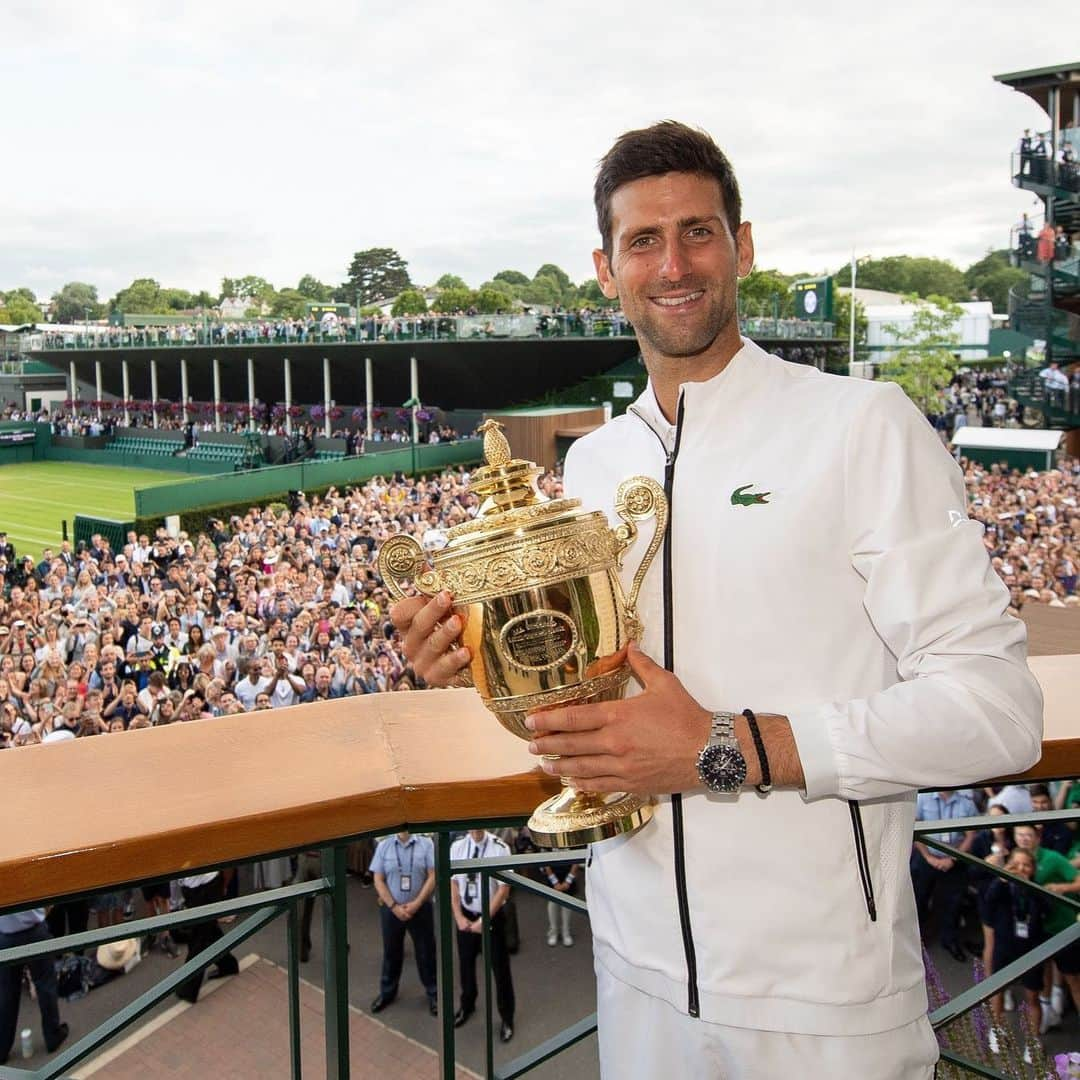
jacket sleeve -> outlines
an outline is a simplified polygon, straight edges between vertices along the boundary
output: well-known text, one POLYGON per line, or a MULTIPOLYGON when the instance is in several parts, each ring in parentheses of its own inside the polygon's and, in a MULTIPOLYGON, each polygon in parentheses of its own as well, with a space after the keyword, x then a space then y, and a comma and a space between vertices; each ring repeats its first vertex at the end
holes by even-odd
POLYGON ((1041 757, 1042 694, 1026 663, 1026 626, 1007 612, 1009 593, 992 568, 982 540, 983 526, 968 518, 963 476, 926 421, 897 385, 880 384, 867 396, 849 430, 844 461, 845 504, 843 535, 854 571, 865 581, 864 608, 877 634, 895 658, 899 682, 864 698, 823 703, 789 716, 806 779, 806 800, 830 796, 865 800, 916 789, 962 786, 1027 769, 1041 757))

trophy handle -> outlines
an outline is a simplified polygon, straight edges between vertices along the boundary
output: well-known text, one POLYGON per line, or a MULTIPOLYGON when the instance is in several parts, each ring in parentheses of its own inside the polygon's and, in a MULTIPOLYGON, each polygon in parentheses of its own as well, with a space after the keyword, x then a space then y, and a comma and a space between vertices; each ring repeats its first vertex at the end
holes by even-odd
POLYGON ((624 522, 614 530, 619 549, 617 557, 619 567, 622 562, 622 555, 638 535, 636 522, 655 517, 656 521, 653 535, 633 579, 626 604, 626 614, 632 637, 640 636, 641 626, 636 614, 636 607, 640 588, 666 533, 668 517, 667 498, 661 485, 651 478, 639 476, 624 480, 617 489, 615 511, 624 522))
POLYGON ((442 576, 434 569, 424 570, 427 559, 421 546, 412 536, 400 535, 387 540, 379 549, 377 560, 378 571, 392 597, 397 600, 408 598, 404 587, 411 583, 421 594, 434 597, 443 587, 442 576))

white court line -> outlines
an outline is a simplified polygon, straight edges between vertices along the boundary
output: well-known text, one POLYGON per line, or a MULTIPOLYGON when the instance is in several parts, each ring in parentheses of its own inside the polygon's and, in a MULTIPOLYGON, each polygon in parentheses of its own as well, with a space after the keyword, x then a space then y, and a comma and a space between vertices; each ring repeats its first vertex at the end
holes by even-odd
MULTIPOLYGON (((193 1007, 192 1003, 178 1001, 161 1013, 142 1025, 98 1055, 69 1074, 70 1080, 85 1080, 96 1073, 142 1041, 183 1013, 193 1007)), ((204 999, 219 988, 227 979, 219 979, 204 983, 200 991, 199 998, 204 999)), ((259 954, 249 952, 238 962, 241 974, 260 960, 259 954)))

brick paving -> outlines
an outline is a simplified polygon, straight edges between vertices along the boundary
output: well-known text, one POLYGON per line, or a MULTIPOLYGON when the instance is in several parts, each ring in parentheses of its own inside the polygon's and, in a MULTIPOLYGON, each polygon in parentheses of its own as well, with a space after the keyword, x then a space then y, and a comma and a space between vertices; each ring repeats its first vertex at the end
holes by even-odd
MULTIPOLYGON (((202 1080, 209 1077, 225 1080, 288 1080, 290 1074, 287 971, 260 957, 250 957, 240 975, 217 983, 210 993, 204 993, 193 1008, 180 1005, 136 1030, 115 1050, 77 1070, 76 1076, 98 1080, 202 1080)), ((350 1059, 352 1080, 431 1080, 439 1074, 437 1053, 369 1016, 350 1008, 350 1059)), ((302 980, 300 985, 302 1059, 304 1076, 325 1076, 324 997, 321 990, 302 980)), ((478 1075, 459 1066, 458 1080, 471 1080, 478 1075)))

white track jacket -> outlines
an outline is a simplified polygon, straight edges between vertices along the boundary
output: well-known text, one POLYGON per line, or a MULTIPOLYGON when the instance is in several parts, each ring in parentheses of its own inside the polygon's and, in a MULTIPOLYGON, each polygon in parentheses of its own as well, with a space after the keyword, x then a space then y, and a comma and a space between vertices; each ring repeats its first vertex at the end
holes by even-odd
MULTIPOLYGON (((806 790, 743 791, 736 799, 698 790, 660 799, 654 819, 638 834, 593 845, 587 885, 596 959, 617 978, 707 1021, 758 1029, 828 1035, 868 1034, 910 1023, 928 1008, 909 867, 916 789, 963 785, 1028 768, 1040 757, 1043 700, 1026 663, 1026 627, 1007 613, 1008 593, 989 565, 980 523, 968 519, 962 475, 926 421, 896 385, 832 376, 778 359, 746 341, 718 377, 682 386, 679 425, 666 423, 649 387, 628 413, 574 444, 566 460, 566 492, 614 519, 614 496, 620 481, 639 473, 666 484, 671 502, 670 536, 645 581, 639 605, 646 653, 675 672, 705 708, 780 713, 789 717, 806 777, 806 790)), ((637 567, 652 527, 646 521, 624 563, 624 588, 637 567)))

